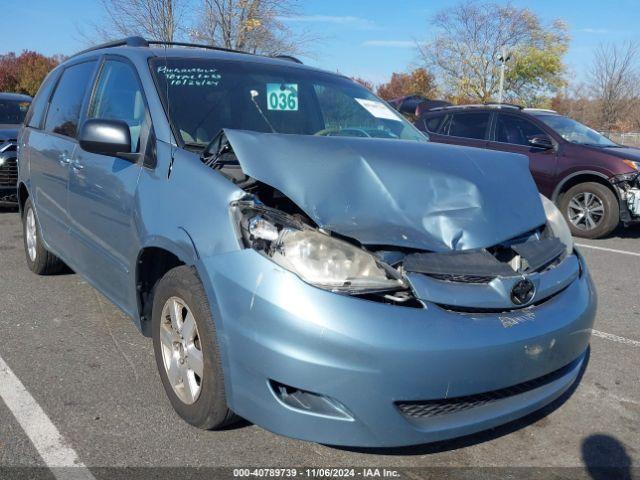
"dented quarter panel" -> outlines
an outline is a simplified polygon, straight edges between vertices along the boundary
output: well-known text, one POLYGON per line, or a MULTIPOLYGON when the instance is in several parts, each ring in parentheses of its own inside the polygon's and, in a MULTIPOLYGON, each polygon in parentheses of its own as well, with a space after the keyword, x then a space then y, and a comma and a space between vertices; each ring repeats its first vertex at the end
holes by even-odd
POLYGON ((283 192, 322 227, 355 239, 364 244, 389 245, 439 251, 461 250, 491 246, 543 225, 546 220, 536 187, 529 172, 527 158, 521 155, 429 143, 394 140, 284 135, 234 130, 225 130, 226 134, 245 173, 283 192))

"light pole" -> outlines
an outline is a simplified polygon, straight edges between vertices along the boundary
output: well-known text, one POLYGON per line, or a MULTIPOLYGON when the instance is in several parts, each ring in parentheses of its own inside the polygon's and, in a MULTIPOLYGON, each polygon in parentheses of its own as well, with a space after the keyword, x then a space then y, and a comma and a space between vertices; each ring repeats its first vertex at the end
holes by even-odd
POLYGON ((504 46, 503 46, 500 53, 497 58, 500 63, 500 73, 499 90, 498 103, 501 104, 503 100, 504 77, 506 65, 506 62, 510 60, 510 55, 508 55, 504 46))

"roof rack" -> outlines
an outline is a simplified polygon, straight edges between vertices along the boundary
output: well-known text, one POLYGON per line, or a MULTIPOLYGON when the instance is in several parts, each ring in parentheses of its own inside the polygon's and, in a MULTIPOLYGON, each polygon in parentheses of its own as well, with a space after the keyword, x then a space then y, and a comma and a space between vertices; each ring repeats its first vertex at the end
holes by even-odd
POLYGON ((92 51, 109 48, 122 46, 139 47, 148 47, 149 43, 143 37, 135 36, 125 38, 96 45, 76 53, 72 57, 78 56, 92 51))
POLYGON ((520 105, 508 103, 490 102, 486 102, 485 101, 484 106, 490 106, 500 108, 502 107, 513 108, 517 109, 522 110, 524 107, 520 105))
POLYGON ((552 109, 536 108, 524 108, 523 111, 530 112, 550 113, 552 113, 557 114, 558 112, 557 111, 552 109))
POLYGON ((148 47, 152 45, 171 46, 177 46, 197 48, 250 55, 255 55, 286 60, 301 64, 304 63, 291 55, 278 55, 270 56, 254 54, 249 52, 222 47, 209 45, 184 42, 172 42, 157 40, 147 40, 139 36, 133 36, 97 45, 81 51, 72 56, 75 56, 97 50, 121 46, 138 47, 148 47))
POLYGON ((303 64, 303 62, 296 57, 289 55, 274 55, 270 58, 272 58, 284 60, 295 62, 293 63, 303 64))
POLYGON ((450 109, 455 109, 478 108, 508 108, 520 110, 524 108, 519 105, 506 103, 488 102, 487 103, 479 104, 452 105, 432 108, 428 111, 434 111, 450 109))

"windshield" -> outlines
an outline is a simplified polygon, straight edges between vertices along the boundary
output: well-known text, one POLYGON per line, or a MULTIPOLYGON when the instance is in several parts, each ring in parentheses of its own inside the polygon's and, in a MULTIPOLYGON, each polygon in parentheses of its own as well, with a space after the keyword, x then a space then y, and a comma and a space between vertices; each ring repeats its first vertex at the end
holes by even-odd
POLYGON ((568 141, 577 144, 608 147, 618 145, 603 135, 592 129, 570 118, 558 115, 537 115, 537 117, 568 141))
POLYGON ((22 124, 31 102, 26 101, 10 100, 0 100, 0 124, 22 124))
POLYGON ((186 144, 206 145, 224 128, 306 135, 367 137, 427 141, 427 137, 369 91, 348 79, 335 75, 300 68, 261 63, 189 58, 157 58, 151 60, 151 68, 174 130, 186 144))

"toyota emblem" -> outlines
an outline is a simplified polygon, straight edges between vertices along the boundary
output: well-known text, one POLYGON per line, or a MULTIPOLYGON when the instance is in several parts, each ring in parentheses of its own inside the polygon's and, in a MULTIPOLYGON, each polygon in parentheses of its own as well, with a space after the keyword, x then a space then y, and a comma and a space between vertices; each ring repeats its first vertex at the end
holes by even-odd
POLYGON ((519 281, 512 287, 511 292, 511 301, 516 305, 524 305, 530 302, 534 296, 535 292, 535 286, 529 279, 524 279, 519 281))

